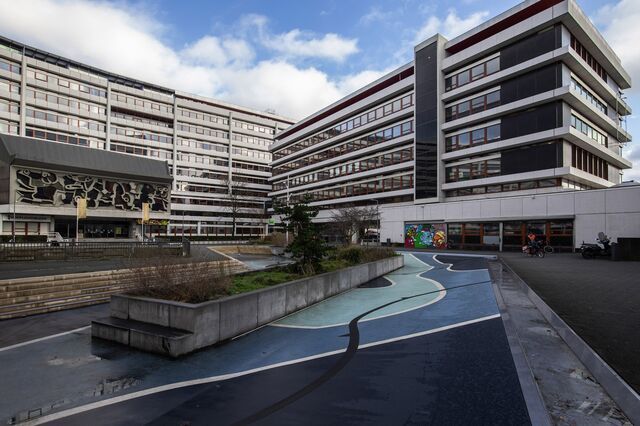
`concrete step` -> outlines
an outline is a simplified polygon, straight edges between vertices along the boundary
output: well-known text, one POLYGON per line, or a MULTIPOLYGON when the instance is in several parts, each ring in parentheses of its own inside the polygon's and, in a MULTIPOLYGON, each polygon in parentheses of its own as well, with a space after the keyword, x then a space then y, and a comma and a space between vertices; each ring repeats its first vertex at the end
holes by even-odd
POLYGON ((8 313, 0 313, 0 320, 15 318, 58 311, 68 309, 72 309, 87 306, 109 302, 110 297, 110 296, 86 300, 76 301, 72 301, 51 306, 22 309, 15 310, 8 313))
POLYGON ((176 357, 185 352, 183 348, 189 340, 194 338, 193 333, 188 331, 146 323, 138 321, 121 319, 113 317, 108 317, 92 321, 92 336, 112 341, 143 350, 176 357))
POLYGON ((97 286, 92 283, 85 283, 84 285, 74 286, 68 286, 68 288, 45 289, 33 294, 11 295, 17 292, 9 293, 10 295, 0 299, 0 308, 5 306, 56 299, 79 296, 107 291, 122 292, 130 289, 133 285, 124 283, 102 285, 97 286))
POLYGON ((108 298, 111 295, 119 292, 122 290, 107 290, 88 294, 55 298, 37 301, 18 303, 4 306, 0 306, 0 318, 6 317, 14 312, 18 312, 31 309, 53 307, 69 303, 76 302, 90 301, 94 299, 108 298))
POLYGON ((48 287, 56 287, 62 285, 82 283, 89 281, 96 282, 102 280, 113 280, 130 276, 130 271, 125 269, 113 271, 100 271, 92 272, 57 275, 0 280, 0 293, 4 292, 26 290, 48 287))
POLYGON ((39 286, 36 284, 31 285, 27 288, 19 287, 15 289, 11 288, 5 291, 0 290, 0 305, 2 305, 4 300, 22 297, 35 296, 64 291, 77 290, 85 288, 89 288, 109 286, 127 286, 135 284, 135 280, 123 278, 119 279, 101 279, 78 280, 77 282, 59 281, 57 285, 43 285, 39 286))

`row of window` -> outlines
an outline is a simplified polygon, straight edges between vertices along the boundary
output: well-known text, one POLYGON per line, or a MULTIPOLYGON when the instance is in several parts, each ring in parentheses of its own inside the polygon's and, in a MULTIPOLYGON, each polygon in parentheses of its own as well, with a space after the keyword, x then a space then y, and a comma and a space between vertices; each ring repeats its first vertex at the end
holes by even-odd
POLYGON ((491 185, 473 187, 471 188, 464 188, 447 191, 444 193, 448 197, 453 197, 493 193, 508 192, 512 191, 525 190, 540 188, 556 187, 561 185, 561 179, 557 178, 550 179, 546 179, 534 181, 515 182, 511 183, 491 185))
POLYGON ((468 148, 474 146, 495 142, 500 140, 501 134, 501 128, 500 123, 483 128, 477 129, 451 136, 445 137, 445 146, 447 152, 468 148))
POLYGON ((413 148, 405 148, 400 150, 379 155, 370 158, 358 160, 318 171, 308 174, 291 178, 291 179, 279 182, 274 185, 274 191, 283 190, 287 188, 287 181, 290 189, 291 188, 310 183, 321 181, 351 174, 388 166, 412 160, 413 158, 413 148))
POLYGON ((216 173, 211 171, 199 169, 177 167, 176 174, 180 176, 185 176, 199 178, 210 179, 223 180, 227 179, 228 175, 223 173, 216 173))
POLYGON ((249 170, 268 172, 272 169, 268 166, 260 165, 256 164, 239 162, 233 161, 232 163, 232 167, 236 169, 249 170))
POLYGON ((74 81, 61 78, 50 74, 27 69, 27 77, 52 84, 56 84, 62 87, 92 95, 106 98, 107 94, 106 90, 83 83, 79 83, 74 81))
POLYGON ((408 121, 401 124, 396 125, 360 138, 333 146, 323 151, 293 161, 274 168, 273 172, 273 176, 323 161, 327 159, 336 157, 387 141, 401 136, 413 133, 413 121, 408 121))
POLYGON ((413 103, 413 94, 409 94, 386 104, 371 111, 354 118, 346 121, 332 128, 306 139, 293 144, 274 153, 274 160, 279 159, 308 147, 325 141, 341 134, 369 123, 404 109, 412 107, 413 103))
POLYGON ((161 103, 159 103, 118 93, 112 93, 111 98, 113 100, 135 106, 149 109, 169 114, 173 113, 173 106, 161 103))
POLYGON ((448 107, 445 110, 445 121, 450 121, 464 117, 486 110, 496 107, 500 105, 500 90, 496 90, 496 91, 470 99, 448 107))
POLYGON ((263 203, 250 202, 246 200, 239 200, 235 202, 220 200, 205 199, 193 198, 173 198, 172 196, 171 203, 174 204, 205 205, 208 206, 232 206, 234 203, 237 207, 248 208, 265 208, 263 203))
POLYGON ((173 138, 170 136, 159 134, 151 133, 147 131, 137 129, 129 128, 123 128, 115 126, 111 126, 111 134, 129 137, 133 138, 167 144, 173 144, 173 138))
POLYGON ((3 99, 0 99, 0 112, 5 112, 19 114, 20 109, 18 103, 3 99))
POLYGON ((4 70, 10 72, 18 74, 21 74, 21 66, 12 62, 7 61, 3 59, 0 59, 0 70, 4 70))
POLYGON ((229 137, 228 133, 218 130, 196 126, 180 123, 178 125, 178 130, 207 136, 220 138, 224 139, 228 139, 229 137))
POLYGON ((20 85, 17 83, 2 79, 0 79, 0 91, 7 91, 5 92, 20 94, 20 85))
POLYGON ((111 116, 117 118, 156 126, 171 129, 173 128, 173 121, 165 121, 150 117, 142 115, 130 113, 126 113, 112 110, 111 112, 111 116))
POLYGON ((446 168, 446 182, 453 182, 490 177, 500 175, 501 169, 501 162, 500 158, 495 158, 476 162, 459 165, 446 168))
POLYGON ((221 124, 222 125, 228 125, 228 118, 222 117, 217 115, 198 112, 182 108, 177 109, 177 115, 187 117, 198 120, 221 124))
POLYGON ((30 137, 47 140, 54 142, 64 143, 99 149, 105 149, 106 144, 104 141, 86 138, 75 135, 70 135, 58 132, 27 127, 25 130, 25 136, 30 137))
POLYGON ((272 141, 270 140, 260 138, 256 137, 243 135, 241 134, 233 133, 232 138, 233 140, 251 144, 263 146, 267 148, 271 145, 272 141))
MULTIPOLYGON (((354 183, 339 187, 301 193, 292 195, 289 201, 294 203, 301 202, 307 194, 311 196, 311 201, 319 201, 379 193, 413 188, 413 174, 406 174, 392 177, 380 177, 374 180, 354 183)), ((281 202, 286 202, 286 196, 279 198, 281 202)))
POLYGON ((608 163, 601 158, 579 147, 572 145, 572 166, 588 173, 606 180, 608 180, 608 163))
POLYGON ((260 213, 241 211, 237 212, 223 211, 191 211, 173 210, 171 215, 180 216, 184 213, 185 216, 199 217, 220 218, 232 217, 237 216, 238 220, 255 219, 264 219, 266 218, 264 213, 260 213))
POLYGON ((142 147, 125 144, 111 142, 110 147, 111 151, 137 155, 146 156, 163 160, 171 160, 173 156, 172 152, 166 151, 164 150, 142 147))
POLYGON ((232 178, 233 181, 236 182, 250 183, 264 185, 269 185, 269 183, 267 179, 247 176, 238 175, 234 174, 232 178))
POLYGON ((476 65, 471 68, 456 74, 445 79, 445 91, 449 91, 497 72, 500 70, 500 57, 496 57, 480 64, 476 65))
POLYGON ((595 59, 581 43, 571 34, 571 46, 594 71, 606 82, 608 77, 606 72, 604 69, 595 59))
POLYGON ((36 99, 80 110, 102 115, 106 115, 106 108, 103 106, 91 103, 79 101, 73 98, 68 98, 37 90, 27 89, 25 94, 27 99, 36 99))
POLYGON ((572 114, 571 119, 571 126, 580 132, 602 145, 608 148, 608 139, 606 135, 598 130, 597 130, 592 126, 576 116, 572 114))
POLYGON ((594 107, 606 115, 607 113, 607 106, 597 98, 593 94, 574 78, 572 76, 571 81, 571 87, 577 92, 584 98, 590 102, 594 107))
POLYGON ((227 153, 228 151, 228 147, 223 145, 195 140, 189 139, 184 139, 178 138, 178 145, 194 148, 212 151, 227 153))
POLYGON ((228 160, 224 160, 219 158, 202 155, 199 155, 191 153, 185 153, 177 152, 177 160, 196 164, 205 164, 226 167, 228 167, 228 160))
POLYGON ((84 119, 82 119, 72 116, 61 115, 30 108, 26 108, 26 117, 49 121, 74 127, 98 131, 105 132, 106 128, 105 124, 84 119))
POLYGON ((18 123, 8 121, 0 120, 0 133, 18 134, 19 130, 19 126, 18 123))
POLYGON ((234 120, 234 126, 240 128, 247 130, 255 131, 257 132, 271 134, 271 135, 275 134, 275 130, 272 128, 262 126, 251 123, 250 123, 239 121, 234 120))
MULTIPOLYGON (((228 194, 228 188, 224 186, 223 187, 207 185, 195 184, 190 183, 186 182, 177 182, 177 187, 179 191, 198 192, 203 193, 224 194, 228 194)), ((234 192, 237 195, 243 196, 264 197, 268 194, 266 191, 251 190, 241 189, 235 189, 234 192)))
POLYGON ((264 160, 271 161, 271 154, 267 152, 263 151, 250 150, 245 148, 241 148, 233 147, 232 150, 232 154, 246 156, 264 160))

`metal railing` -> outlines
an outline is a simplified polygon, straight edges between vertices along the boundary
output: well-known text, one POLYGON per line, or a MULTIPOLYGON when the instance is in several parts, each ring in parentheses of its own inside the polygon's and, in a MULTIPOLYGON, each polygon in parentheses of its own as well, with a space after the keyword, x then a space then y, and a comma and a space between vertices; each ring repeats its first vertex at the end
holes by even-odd
POLYGON ((182 242, 88 242, 84 241, 78 242, 60 242, 6 243, 0 244, 0 261, 64 260, 83 259, 100 259, 120 257, 131 258, 154 256, 188 256, 190 252, 190 242, 186 240, 182 242))

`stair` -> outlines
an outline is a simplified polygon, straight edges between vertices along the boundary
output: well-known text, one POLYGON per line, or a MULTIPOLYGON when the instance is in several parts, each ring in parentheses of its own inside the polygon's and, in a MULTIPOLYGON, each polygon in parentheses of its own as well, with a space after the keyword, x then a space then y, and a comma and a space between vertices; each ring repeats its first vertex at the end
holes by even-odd
POLYGON ((188 331, 127 319, 121 319, 113 317, 108 317, 92 321, 92 336, 116 342, 147 351, 169 356, 176 357, 186 353, 186 348, 188 344, 194 337, 193 333, 188 331))
MULTIPOLYGON (((111 295, 127 291, 133 286, 134 278, 131 271, 127 269, 114 270, 36 277, 0 280, 0 320, 21 317, 108 302, 111 295)), ((228 263, 228 273, 235 273, 245 271, 246 267, 237 261, 228 263)))

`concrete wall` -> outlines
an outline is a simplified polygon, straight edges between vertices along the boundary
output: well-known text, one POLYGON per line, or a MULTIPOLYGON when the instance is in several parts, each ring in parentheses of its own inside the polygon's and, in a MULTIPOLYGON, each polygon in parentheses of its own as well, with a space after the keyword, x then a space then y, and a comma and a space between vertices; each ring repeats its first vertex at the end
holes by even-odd
MULTIPOLYGON (((239 335, 271 322, 291 313, 321 301, 329 297, 351 289, 403 266, 405 261, 401 255, 385 259, 282 284, 256 291, 198 304, 191 304, 122 295, 112 295, 110 304, 112 317, 121 320, 133 320, 188 332, 175 339, 166 337, 132 338, 131 334, 126 338, 121 337, 121 332, 114 333, 112 329, 94 323, 93 332, 94 336, 116 341, 141 349, 173 356, 179 356, 239 335)), ((134 328, 129 329, 130 333, 140 333, 134 328)))
POLYGON ((386 241, 388 237, 392 242, 402 243, 404 239, 404 223, 409 222, 424 221, 428 223, 433 221, 446 222, 480 222, 564 218, 574 218, 574 242, 577 248, 583 241, 592 241, 601 230, 615 242, 618 237, 640 237, 640 185, 615 187, 599 190, 554 192, 522 196, 506 196, 495 198, 487 198, 429 204, 389 207, 381 206, 381 241, 386 241))

